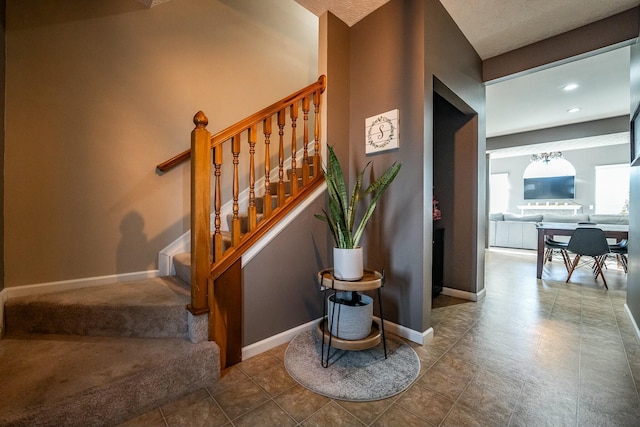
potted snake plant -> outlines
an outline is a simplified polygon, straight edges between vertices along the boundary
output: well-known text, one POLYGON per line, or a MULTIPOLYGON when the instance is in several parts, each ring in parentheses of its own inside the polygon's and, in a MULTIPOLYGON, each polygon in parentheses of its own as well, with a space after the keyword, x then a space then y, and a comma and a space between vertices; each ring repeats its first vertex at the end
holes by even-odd
POLYGON ((341 280, 359 280, 363 275, 363 260, 362 249, 359 244, 366 225, 373 213, 381 196, 395 178, 401 167, 401 163, 395 162, 378 178, 363 190, 363 178, 370 162, 365 167, 357 176, 355 184, 349 197, 341 166, 332 147, 328 145, 328 157, 326 169, 323 169, 329 197, 329 211, 323 210, 323 215, 315 214, 317 218, 326 222, 332 234, 335 243, 334 252, 334 276, 341 280), (357 221, 356 213, 361 203, 366 204, 363 216, 357 221))

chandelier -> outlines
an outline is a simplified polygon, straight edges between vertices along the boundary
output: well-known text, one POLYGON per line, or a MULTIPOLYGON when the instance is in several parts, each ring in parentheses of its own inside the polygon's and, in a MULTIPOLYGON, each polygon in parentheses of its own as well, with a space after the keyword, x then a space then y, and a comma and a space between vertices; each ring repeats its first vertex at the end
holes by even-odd
POLYGON ((564 158, 562 152, 558 151, 556 152, 549 152, 534 154, 531 157, 531 162, 543 162, 547 164, 552 160, 560 159, 564 158))

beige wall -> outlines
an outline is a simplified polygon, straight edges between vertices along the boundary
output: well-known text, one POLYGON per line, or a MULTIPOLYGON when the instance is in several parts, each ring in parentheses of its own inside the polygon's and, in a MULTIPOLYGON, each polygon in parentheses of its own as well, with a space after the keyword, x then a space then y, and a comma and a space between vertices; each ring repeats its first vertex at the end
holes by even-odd
POLYGON ((171 1, 149 9, 133 0, 39 0, 7 2, 6 124, 4 214, 6 287, 157 269, 157 252, 189 229, 189 169, 186 164, 159 177, 154 166, 188 147, 193 114, 202 109, 210 119, 209 131, 215 132, 317 79, 318 18, 291 0, 233 0, 189 0, 171 1))
POLYGON ((0 26, 2 27, 0 33, 0 218, 3 218, 0 222, 0 292, 4 287, 4 247, 2 243, 4 239, 4 161, 5 119, 5 71, 6 45, 5 41, 6 27, 5 10, 6 4, 6 0, 0 0, 0 26))

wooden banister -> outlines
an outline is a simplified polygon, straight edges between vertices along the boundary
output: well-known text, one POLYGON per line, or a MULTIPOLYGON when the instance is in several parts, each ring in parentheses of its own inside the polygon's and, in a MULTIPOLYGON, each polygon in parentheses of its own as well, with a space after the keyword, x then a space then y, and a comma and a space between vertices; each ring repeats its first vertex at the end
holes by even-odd
MULTIPOLYGON (((255 231, 242 240, 238 246, 230 248, 225 252, 225 256, 221 262, 211 265, 211 279, 215 280, 219 277, 229 268, 242 257, 247 248, 254 244, 260 239, 283 218, 295 208, 295 204, 289 203, 282 208, 275 211, 271 221, 266 221, 259 223, 255 231)), ((309 184, 299 192, 298 196, 303 199, 313 192, 318 186, 324 182, 324 176, 321 174, 312 179, 309 184)))
MULTIPOLYGON (((257 124, 295 102, 304 98, 310 94, 318 93, 319 94, 323 93, 326 87, 326 76, 322 74, 317 81, 269 106, 253 114, 233 125, 219 132, 211 137, 211 147, 229 139, 255 124, 257 124)), ((157 169, 162 172, 166 172, 191 157, 191 150, 189 149, 157 165, 157 169)), ((317 102, 314 96, 314 105, 318 106, 317 102)))
POLYGON ((191 301, 187 308, 194 315, 209 314, 209 339, 217 342, 221 350, 223 366, 239 362, 241 355, 242 288, 241 283, 241 260, 244 253, 315 190, 325 179, 320 172, 320 118, 321 96, 326 86, 325 76, 321 76, 318 81, 212 136, 207 130, 208 120, 201 110, 193 118, 195 126, 191 134, 191 149, 157 166, 159 170, 164 171, 191 157, 191 301), (271 171, 270 142, 274 118, 278 129, 278 152, 272 152, 279 165, 271 171), (228 219, 230 239, 225 238, 222 227, 223 195, 230 204, 228 219), (313 146, 309 140, 309 114, 311 99, 315 108, 313 146), (299 154, 297 148, 299 143, 297 133, 299 109, 302 110, 302 148, 299 154), (264 150, 264 160, 256 159, 256 146, 261 138, 264 142, 259 148, 264 150), (256 160, 264 163, 264 175, 256 179, 256 160), (255 202, 261 198, 263 207, 260 216, 255 202), (246 187, 248 202, 240 191, 241 185, 246 187), (285 179, 289 160, 291 169, 288 183, 285 179), (240 212, 246 201, 246 216, 240 212), (262 138, 259 137, 258 126, 262 126, 262 138), (291 139, 285 137, 289 129, 291 139), (242 149, 245 142, 249 150, 242 149), (222 164, 231 160, 231 165, 222 164), (228 181, 223 181, 223 173, 228 181))
POLYGON ((207 298, 208 281, 210 276, 208 272, 211 242, 210 225, 210 188, 211 150, 208 143, 210 135, 206 128, 208 120, 201 110, 194 117, 195 128, 191 134, 191 145, 194 155, 194 159, 191 164, 191 244, 192 263, 191 274, 191 302, 187 308, 195 315, 207 313, 209 309, 207 298), (207 185, 201 185, 204 181, 207 185))

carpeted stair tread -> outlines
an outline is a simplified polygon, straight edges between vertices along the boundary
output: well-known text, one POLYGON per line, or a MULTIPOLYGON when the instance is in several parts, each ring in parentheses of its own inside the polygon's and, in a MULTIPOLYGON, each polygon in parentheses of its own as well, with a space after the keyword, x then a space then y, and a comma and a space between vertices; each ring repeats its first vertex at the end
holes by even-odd
POLYGON ((149 337, 188 337, 187 316, 185 306, 190 300, 189 286, 177 277, 160 277, 151 279, 71 290, 38 295, 19 297, 8 300, 5 307, 5 322, 7 334, 35 332, 40 333, 75 334, 80 335, 149 337))
POLYGON ((219 350, 216 344, 208 341, 194 344, 185 339, 173 338, 128 338, 30 334, 8 336, 0 341, 0 425, 82 425, 114 425, 169 402, 180 396, 214 384, 219 378, 219 350))
MULTIPOLYGON (((249 229, 249 215, 246 213, 239 213, 238 218, 240 222, 240 229, 242 234, 247 233, 249 229)), ((230 230, 232 229, 233 219, 233 214, 229 214, 227 217, 227 224, 230 230)), ((258 224, 264 219, 264 214, 260 213, 256 213, 256 223, 258 224)), ((229 232, 229 239, 231 238, 231 234, 229 232)))

